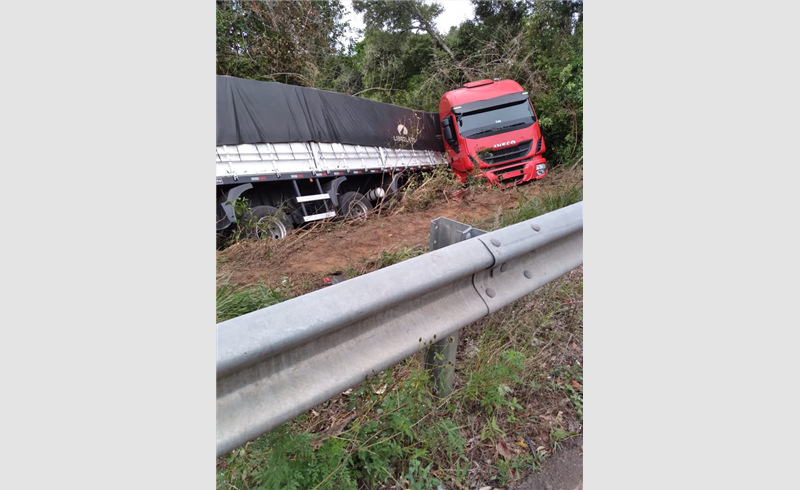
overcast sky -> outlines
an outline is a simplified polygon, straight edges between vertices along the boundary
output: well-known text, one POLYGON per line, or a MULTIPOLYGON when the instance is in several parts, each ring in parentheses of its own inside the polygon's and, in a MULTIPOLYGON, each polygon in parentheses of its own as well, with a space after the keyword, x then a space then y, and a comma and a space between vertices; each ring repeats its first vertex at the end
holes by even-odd
MULTIPOLYGON (((446 34, 452 26, 456 26, 465 20, 473 17, 473 4, 468 0, 438 0, 444 6, 444 12, 436 18, 436 28, 442 34, 446 34)), ((364 29, 363 15, 354 13, 352 7, 352 0, 343 0, 343 2, 351 14, 345 17, 350 23, 353 28, 360 29, 364 29)))

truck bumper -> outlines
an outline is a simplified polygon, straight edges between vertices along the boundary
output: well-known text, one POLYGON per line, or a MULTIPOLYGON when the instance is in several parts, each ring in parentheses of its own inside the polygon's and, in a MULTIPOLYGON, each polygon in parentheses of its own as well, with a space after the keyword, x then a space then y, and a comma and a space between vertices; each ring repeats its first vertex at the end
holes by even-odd
POLYGON ((517 162, 507 165, 503 165, 492 168, 482 169, 484 175, 490 183, 498 185, 505 188, 515 186, 533 180, 538 180, 543 178, 547 175, 548 170, 545 158, 540 155, 536 155, 532 159, 522 162, 517 162))

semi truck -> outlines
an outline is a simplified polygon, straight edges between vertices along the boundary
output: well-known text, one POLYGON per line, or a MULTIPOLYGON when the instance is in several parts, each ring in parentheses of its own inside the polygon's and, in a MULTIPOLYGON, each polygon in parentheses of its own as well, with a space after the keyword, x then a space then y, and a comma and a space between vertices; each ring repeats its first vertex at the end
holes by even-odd
POLYGON ((526 92, 515 81, 494 79, 471 82, 442 96, 438 113, 418 111, 361 98, 310 88, 217 75, 216 215, 218 236, 238 225, 251 229, 254 237, 281 239, 292 229, 307 223, 337 216, 356 217, 366 214, 376 205, 392 195, 409 173, 450 166, 460 180, 465 183, 469 176, 484 177, 488 182, 506 187, 541 178, 547 174, 544 143, 535 112, 526 92), (244 209, 236 203, 246 203, 244 209))
POLYGON ((256 238, 283 238, 290 230, 303 224, 337 216, 359 217, 395 192, 409 172, 427 171, 446 164, 436 113, 418 111, 356 97, 310 88, 217 75, 216 217, 218 237, 234 228, 235 222, 256 238), (237 203, 245 203, 246 208, 237 207, 237 203))
POLYGON ((547 165, 543 154, 546 148, 539 126, 537 116, 527 92, 514 80, 488 79, 464 84, 461 88, 445 93, 440 100, 439 111, 441 130, 450 165, 455 175, 464 183, 469 176, 485 178, 489 183, 507 187, 546 177, 547 165))

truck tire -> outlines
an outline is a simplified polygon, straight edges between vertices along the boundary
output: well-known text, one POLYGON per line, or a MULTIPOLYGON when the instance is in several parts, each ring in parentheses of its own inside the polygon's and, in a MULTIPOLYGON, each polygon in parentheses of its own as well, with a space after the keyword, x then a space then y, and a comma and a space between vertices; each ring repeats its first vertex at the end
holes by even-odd
POLYGON ((339 197, 339 204, 338 211, 341 216, 352 218, 366 217, 369 211, 373 209, 373 207, 369 200, 359 192, 352 191, 345 193, 339 197))
POLYGON ((276 208, 271 206, 258 206, 249 210, 248 215, 243 218, 240 218, 244 236, 251 239, 280 239, 285 238, 289 231, 293 229, 293 224, 290 218, 283 212, 276 208))

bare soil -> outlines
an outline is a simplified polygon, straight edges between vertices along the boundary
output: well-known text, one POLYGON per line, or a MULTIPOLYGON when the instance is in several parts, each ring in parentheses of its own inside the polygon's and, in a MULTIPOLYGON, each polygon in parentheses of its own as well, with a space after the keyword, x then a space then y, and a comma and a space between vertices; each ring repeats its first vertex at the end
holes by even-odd
POLYGON ((277 285, 286 276, 294 283, 308 276, 319 277, 357 266, 360 259, 373 257, 382 253, 418 246, 427 249, 431 221, 441 216, 472 224, 489 218, 515 206, 518 201, 515 194, 494 189, 477 189, 470 192, 462 199, 449 198, 426 209, 409 210, 401 206, 393 212, 375 211, 364 220, 335 223, 322 223, 307 230, 296 230, 279 242, 241 242, 217 254, 219 262, 218 273, 225 275, 231 274, 230 284, 248 284, 260 282, 270 285, 277 285))
POLYGON ((562 442, 560 448, 547 460, 541 473, 533 473, 519 486, 517 490, 583 490, 583 434, 562 442))
POLYGON ((480 227, 490 225, 503 211, 516 207, 520 198, 527 198, 572 183, 572 176, 562 173, 515 189, 502 190, 495 188, 465 188, 455 192, 443 190, 437 200, 427 207, 401 201, 393 210, 374 210, 366 219, 346 222, 320 222, 301 230, 293 230, 284 240, 255 242, 243 241, 217 252, 217 275, 233 285, 261 284, 288 289, 292 297, 325 286, 323 279, 326 275, 344 271, 350 268, 358 269, 365 259, 377 257, 383 252, 397 251, 406 248, 419 247, 422 252, 427 251, 430 231, 430 222, 441 216, 480 227))

